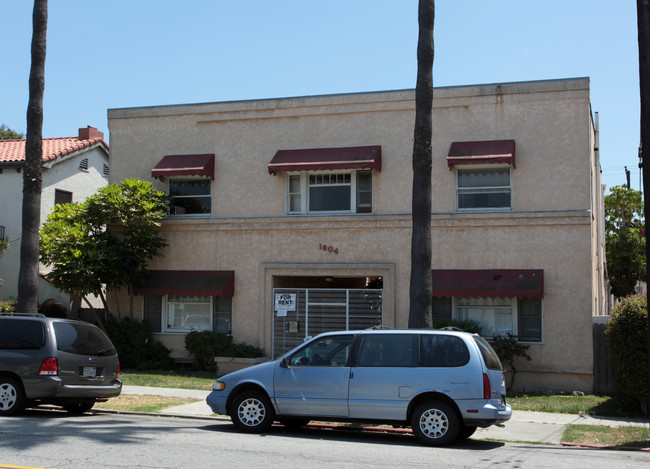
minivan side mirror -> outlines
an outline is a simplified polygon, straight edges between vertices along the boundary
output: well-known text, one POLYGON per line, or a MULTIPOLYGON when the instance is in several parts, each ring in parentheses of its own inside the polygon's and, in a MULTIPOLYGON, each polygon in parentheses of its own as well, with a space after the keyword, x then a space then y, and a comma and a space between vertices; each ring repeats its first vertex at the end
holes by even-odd
POLYGON ((280 364, 280 367, 284 368, 288 368, 290 365, 290 359, 288 356, 283 358, 280 364))

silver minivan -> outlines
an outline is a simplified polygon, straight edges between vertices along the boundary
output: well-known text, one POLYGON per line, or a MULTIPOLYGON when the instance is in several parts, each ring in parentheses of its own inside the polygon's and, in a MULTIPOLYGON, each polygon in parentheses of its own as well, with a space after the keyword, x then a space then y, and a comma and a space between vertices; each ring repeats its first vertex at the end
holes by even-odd
POLYGON ((319 335, 277 359, 226 375, 215 381, 206 401, 214 412, 229 415, 234 425, 243 432, 266 432, 275 420, 289 427, 305 426, 312 419, 333 421, 385 423, 400 426, 411 426, 416 439, 427 445, 445 445, 457 439, 469 438, 479 427, 499 425, 510 419, 512 411, 506 400, 502 366, 498 357, 488 342, 478 335, 451 330, 366 330, 330 332, 319 335))

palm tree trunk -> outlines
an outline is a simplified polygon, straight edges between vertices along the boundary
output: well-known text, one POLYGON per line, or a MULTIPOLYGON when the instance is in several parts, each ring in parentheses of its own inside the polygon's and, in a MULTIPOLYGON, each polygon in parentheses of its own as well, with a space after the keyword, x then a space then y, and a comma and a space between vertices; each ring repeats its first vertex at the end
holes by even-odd
POLYGON ((413 152, 412 225, 410 295, 409 328, 432 328, 432 290, 431 263, 432 245, 431 241, 432 155, 432 119, 434 46, 433 33, 435 6, 435 0, 420 0, 418 10, 419 34, 417 52, 418 67, 416 89, 416 109, 413 152))
POLYGON ((47 21, 47 0, 35 0, 33 14, 33 33, 31 51, 31 68, 29 80, 29 99, 27 111, 27 126, 23 183, 22 232, 20 255, 20 264, 18 284, 18 297, 17 312, 36 312, 38 307, 39 234, 42 184, 42 137, 43 115, 44 77, 45 66, 47 21))

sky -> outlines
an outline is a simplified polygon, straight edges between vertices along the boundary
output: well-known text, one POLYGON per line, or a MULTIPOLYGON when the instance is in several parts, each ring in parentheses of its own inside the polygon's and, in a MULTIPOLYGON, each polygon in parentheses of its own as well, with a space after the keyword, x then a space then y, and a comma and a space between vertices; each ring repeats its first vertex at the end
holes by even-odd
MULTIPOLYGON (((118 108, 410 89, 416 84, 417 0, 116 0, 49 0, 43 137, 76 136, 78 128, 90 125, 103 131, 110 144, 106 110, 118 108)), ((636 2, 632 0, 437 0, 434 31, 434 87, 589 77, 592 111, 599 114, 601 170, 606 188, 626 183, 625 166, 630 171, 631 188, 640 189, 638 161, 639 131, 639 89, 636 2)), ((21 133, 26 131, 33 1, 25 0, 0 0, 3 18, 0 33, 2 48, 0 122, 21 133)))

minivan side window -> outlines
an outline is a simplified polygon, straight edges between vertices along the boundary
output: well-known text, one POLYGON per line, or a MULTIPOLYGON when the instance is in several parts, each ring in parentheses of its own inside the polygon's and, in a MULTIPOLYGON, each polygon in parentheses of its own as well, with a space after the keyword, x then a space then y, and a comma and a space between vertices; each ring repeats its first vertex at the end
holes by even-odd
POLYGON ((310 366, 344 367, 348 364, 355 335, 349 334, 338 336, 330 336, 324 337, 319 340, 312 342, 297 351, 291 356, 290 361, 291 366, 301 367, 310 366))
POLYGON ((39 321, 27 320, 4 320, 0 319, 0 349, 38 349, 44 346, 45 342, 45 333, 43 324, 39 321))
POLYGON ((478 336, 474 336, 474 339, 477 344, 480 351, 482 355, 488 369, 502 371, 502 365, 497 354, 488 342, 482 337, 478 336))
POLYGON ((357 362, 357 366, 362 367, 418 367, 418 355, 419 351, 417 334, 369 334, 363 336, 359 351, 359 357, 357 362))
POLYGON ((465 365, 469 362, 470 356, 467 346, 461 338, 453 336, 429 334, 421 334, 421 366, 426 367, 460 367, 465 365))

